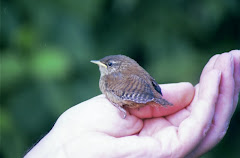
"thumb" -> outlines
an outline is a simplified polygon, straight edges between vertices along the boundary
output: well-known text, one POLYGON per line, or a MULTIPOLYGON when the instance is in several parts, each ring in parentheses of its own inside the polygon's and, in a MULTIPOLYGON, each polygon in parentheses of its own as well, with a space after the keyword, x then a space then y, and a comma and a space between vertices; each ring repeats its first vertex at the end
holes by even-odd
POLYGON ((142 120, 134 116, 128 114, 126 118, 123 119, 120 111, 113 105, 108 101, 104 95, 100 95, 79 104, 69 109, 61 115, 57 122, 54 126, 62 126, 66 129, 73 130, 74 128, 75 132, 74 133, 79 133, 84 131, 91 132, 98 132, 106 134, 111 136, 118 137, 126 136, 138 133, 141 129, 143 125, 142 120))

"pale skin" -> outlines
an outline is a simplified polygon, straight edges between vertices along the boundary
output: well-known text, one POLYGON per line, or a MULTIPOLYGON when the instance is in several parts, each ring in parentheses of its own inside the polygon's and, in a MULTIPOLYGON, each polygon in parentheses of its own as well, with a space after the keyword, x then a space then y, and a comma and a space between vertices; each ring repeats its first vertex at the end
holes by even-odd
POLYGON ((198 157, 210 150, 223 138, 227 130, 232 116, 236 108, 240 89, 240 51, 236 50, 213 56, 207 63, 202 72, 199 83, 194 87, 189 83, 181 83, 161 85, 162 91, 165 98, 175 105, 173 107, 162 108, 147 106, 139 109, 128 109, 127 117, 123 119, 120 111, 107 100, 104 95, 100 95, 79 104, 69 109, 60 116, 54 126, 48 134, 27 153, 26 158, 35 157, 33 158, 44 157, 72 158, 79 157, 135 157, 146 157, 150 158, 169 157, 198 157))

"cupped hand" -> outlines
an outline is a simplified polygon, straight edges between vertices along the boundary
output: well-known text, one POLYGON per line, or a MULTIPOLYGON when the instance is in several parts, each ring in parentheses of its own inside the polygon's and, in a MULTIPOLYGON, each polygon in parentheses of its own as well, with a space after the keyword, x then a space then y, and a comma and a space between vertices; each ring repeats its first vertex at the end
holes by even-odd
POLYGON ((226 53, 212 57, 205 67, 201 75, 199 84, 194 87, 189 83, 167 84, 161 86, 164 98, 174 104, 172 107, 147 106, 139 109, 128 109, 127 119, 123 119, 119 110, 112 105, 103 95, 98 96, 77 105, 64 112, 59 118, 53 128, 25 157, 124 157, 198 157, 212 148, 222 139, 226 132, 232 115, 236 108, 240 86, 240 51, 231 51, 230 53, 226 53))

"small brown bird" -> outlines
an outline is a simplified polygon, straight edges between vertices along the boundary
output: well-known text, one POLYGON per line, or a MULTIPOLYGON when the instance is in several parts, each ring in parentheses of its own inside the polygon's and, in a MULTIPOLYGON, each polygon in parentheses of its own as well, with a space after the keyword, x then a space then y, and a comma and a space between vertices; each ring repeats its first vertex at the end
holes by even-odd
POLYGON ((107 56, 99 60, 91 60, 91 62, 99 65, 100 72, 101 74, 99 82, 99 86, 102 93, 105 94, 107 99, 115 106, 124 113, 123 119, 126 117, 126 110, 122 107, 136 108, 144 107, 146 103, 150 102, 154 102, 160 104, 164 106, 169 105, 173 105, 166 100, 162 98, 162 94, 160 86, 157 83, 154 78, 150 76, 148 72, 147 72, 134 60, 126 56, 122 55, 110 55, 112 56, 107 56))

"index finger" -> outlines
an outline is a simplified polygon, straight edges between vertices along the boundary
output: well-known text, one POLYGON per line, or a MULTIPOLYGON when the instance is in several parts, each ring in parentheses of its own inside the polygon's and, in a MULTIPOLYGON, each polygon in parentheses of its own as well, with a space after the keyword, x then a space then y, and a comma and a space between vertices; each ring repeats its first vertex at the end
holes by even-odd
POLYGON ((185 82, 181 83, 169 84, 165 84, 161 85, 161 86, 163 93, 163 98, 167 100, 173 104, 173 106, 167 106, 165 107, 160 105, 153 102, 147 103, 147 106, 143 107, 139 109, 129 109, 129 111, 131 114, 136 116, 140 118, 149 118, 166 116, 174 113, 184 108, 190 104, 193 98, 194 94, 194 88, 191 83, 185 82))

